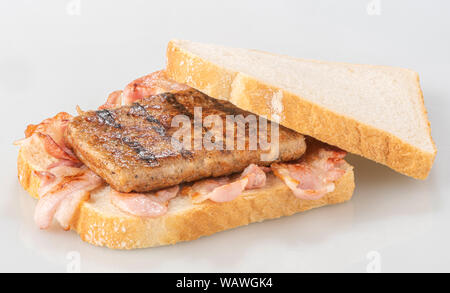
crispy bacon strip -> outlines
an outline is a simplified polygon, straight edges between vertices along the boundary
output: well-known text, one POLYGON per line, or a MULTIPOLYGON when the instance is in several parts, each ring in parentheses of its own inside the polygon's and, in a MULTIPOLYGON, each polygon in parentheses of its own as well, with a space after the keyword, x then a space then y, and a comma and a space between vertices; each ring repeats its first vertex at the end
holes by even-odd
POLYGON ((84 201, 89 199, 89 191, 96 188, 98 182, 102 180, 91 171, 84 167, 75 167, 72 161, 68 161, 60 160, 48 167, 46 171, 34 171, 34 174, 42 180, 38 190, 38 194, 40 199, 35 210, 35 220, 38 226, 42 229, 46 229, 50 224, 54 216, 62 227, 66 230, 70 229, 70 223, 80 204, 84 201))
POLYGON ((242 193, 245 189, 248 182, 248 178, 243 178, 227 184, 217 187, 211 192, 207 195, 208 199, 209 199, 215 202, 226 202, 234 200, 237 197, 242 194, 242 193))
POLYGON ((308 200, 316 200, 335 189, 335 185, 334 182, 340 178, 345 172, 342 166, 346 152, 339 150, 329 150, 321 148, 314 156, 305 157, 307 158, 295 163, 275 163, 271 165, 271 167, 275 175, 285 182, 285 183, 292 191, 296 197, 308 200))
POLYGON ((254 164, 250 164, 243 172, 241 176, 241 178, 248 178, 248 182, 245 187, 245 189, 249 190, 250 189, 254 189, 264 187, 266 183, 266 175, 264 170, 263 167, 260 167, 254 164))
POLYGON ((40 178, 41 181, 40 184, 38 191, 38 195, 39 197, 49 191, 49 190, 52 186, 56 180, 56 176, 52 173, 48 171, 34 171, 33 173, 40 178))
POLYGON ((74 215, 82 202, 87 201, 90 197, 90 192, 83 189, 76 191, 71 193, 64 197, 61 202, 55 213, 55 218, 63 228, 65 230, 70 230, 70 224, 74 215))
POLYGON ((64 131, 61 131, 61 129, 65 130, 65 128, 72 117, 71 115, 65 112, 60 112, 53 117, 45 119, 40 123, 36 125, 31 124, 27 126, 25 133, 26 137, 30 137, 32 135, 37 132, 44 134, 50 135, 54 140, 58 144, 63 144, 63 137, 64 131))
MULTIPOLYGON (((51 118, 46 119, 40 123, 36 125, 30 124, 25 131, 26 139, 35 136, 39 138, 43 143, 45 147, 46 152, 50 155, 58 159, 68 160, 76 162, 80 162, 77 158, 73 153, 66 145, 64 141, 64 132, 72 116, 65 112, 61 112, 51 118)), ((20 140, 14 144, 22 144, 25 140, 20 140)))
POLYGON ((226 177, 222 177, 218 179, 207 179, 196 182, 192 187, 194 193, 192 196, 194 203, 199 203, 208 199, 215 202, 226 202, 231 201, 238 197, 245 190, 260 188, 266 185, 266 175, 263 169, 251 163, 243 172, 239 179, 230 182, 230 179, 226 177))
POLYGON ((51 164, 47 167, 47 171, 48 170, 58 167, 62 166, 79 168, 83 166, 84 165, 80 162, 76 162, 71 160, 65 160, 61 159, 51 164))
POLYGON ((48 166, 43 170, 35 170, 33 173, 41 179, 38 191, 39 201, 35 211, 35 220, 39 227, 43 229, 47 228, 50 224, 55 213, 59 214, 58 218, 64 229, 70 229, 69 224, 81 201, 86 199, 86 190, 76 191, 65 195, 64 190, 70 187, 71 181, 75 181, 79 180, 78 175, 87 171, 80 161, 74 159, 63 150, 56 142, 57 141, 63 144, 63 132, 66 124, 66 120, 70 115, 61 113, 56 116, 45 120, 41 123, 37 125, 29 125, 25 132, 26 138, 19 142, 20 147, 26 147, 30 144, 39 144, 41 143, 46 152, 55 157, 60 159, 48 166), (60 211, 59 204, 66 202, 60 211), (84 195, 79 197, 80 192, 84 195), (62 188, 60 192, 55 191, 62 188), (54 140, 51 135, 55 138, 54 140))
POLYGON ((111 189, 111 200, 112 204, 124 212, 137 216, 144 217, 156 217, 164 215, 167 211, 168 202, 173 198, 176 197, 179 191, 179 185, 172 187, 160 190, 154 193, 122 193, 111 189))
POLYGON ((45 148, 46 152, 50 155, 58 159, 67 160, 78 161, 78 160, 73 154, 70 150, 66 149, 66 150, 55 142, 50 135, 43 134, 39 132, 35 132, 37 133, 33 134, 43 141, 45 148))
POLYGON ((34 220, 37 226, 41 229, 47 229, 50 225, 58 207, 64 198, 64 193, 56 193, 55 194, 51 194, 39 200, 37 205, 35 209, 34 220))
POLYGON ((98 108, 99 110, 106 109, 118 108, 119 107, 122 105, 122 100, 123 94, 122 96, 123 91, 122 90, 118 90, 113 92, 108 96, 108 97, 106 102, 98 108))
POLYGON ((51 189, 65 178, 74 176, 85 171, 87 168, 81 168, 62 165, 61 166, 57 166, 49 168, 45 171, 34 171, 34 174, 40 178, 41 182, 38 191, 39 198, 44 197, 51 189))
MULTIPOLYGON (((71 155, 71 151, 66 148, 63 141, 63 133, 67 122, 66 118, 71 116, 67 114, 61 113, 52 118, 44 120, 41 124, 28 126, 26 133, 28 143, 42 143, 46 152, 59 160, 49 165, 46 169, 38 171, 34 171, 34 174, 40 178, 41 182, 38 190, 39 200, 35 210, 35 223, 42 229, 48 228, 55 214, 58 213, 58 220, 65 229, 70 229, 69 224, 80 203, 88 198, 87 193, 101 184, 103 180, 85 167, 76 157, 71 155), (57 145, 57 141, 62 144, 57 145)), ((22 142, 21 146, 26 146, 22 142)))
MULTIPOLYGON (((28 125, 25 131, 25 137, 27 138, 31 136, 36 130, 39 125, 35 125, 31 124, 29 125, 28 125)), ((45 119, 43 122, 46 121, 45 119)))
MULTIPOLYGON (((68 176, 59 181, 48 191, 41 197, 35 209, 34 220, 40 229, 45 229, 49 227, 55 214, 57 211, 61 203, 67 198, 71 201, 72 199, 77 198, 81 200, 83 197, 76 195, 79 192, 88 192, 95 189, 103 184, 102 178, 86 168, 84 171, 73 176, 68 176)), ((59 213, 61 219, 71 219, 76 209, 65 208, 64 210, 59 213)), ((72 203, 67 206, 74 206, 72 203)), ((79 201, 77 205, 78 207, 79 201)))
POLYGON ((125 104, 130 104, 140 99, 154 95, 166 92, 184 90, 190 88, 183 84, 178 83, 167 77, 165 71, 161 70, 142 77, 135 80, 126 86, 123 92, 123 99, 125 104))

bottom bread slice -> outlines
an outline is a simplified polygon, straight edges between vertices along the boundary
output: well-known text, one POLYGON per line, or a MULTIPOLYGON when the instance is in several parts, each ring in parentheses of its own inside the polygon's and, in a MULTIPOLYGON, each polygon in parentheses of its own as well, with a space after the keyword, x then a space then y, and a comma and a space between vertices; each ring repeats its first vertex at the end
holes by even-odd
MULTIPOLYGON (((176 242, 192 240, 221 231, 255 222, 287 216, 321 206, 345 202, 351 198, 354 190, 354 178, 353 167, 346 164, 346 172, 336 183, 336 189, 318 200, 303 200, 295 197, 288 187, 280 180, 272 174, 268 174, 267 183, 264 188, 246 191, 242 195, 230 202, 218 203, 207 201, 200 204, 193 204, 189 196, 179 196, 170 201, 167 214, 157 218, 143 218, 129 215, 124 213, 111 204, 108 194, 111 187, 104 186, 92 192, 90 200, 82 203, 71 224, 71 229, 76 231, 84 241, 99 246, 104 246, 115 249, 128 249, 143 248, 178 243, 176 242)), ((21 148, 18 159, 18 176, 20 182, 30 195, 36 198, 40 180, 34 173, 42 160, 50 160, 41 154, 21 148)))

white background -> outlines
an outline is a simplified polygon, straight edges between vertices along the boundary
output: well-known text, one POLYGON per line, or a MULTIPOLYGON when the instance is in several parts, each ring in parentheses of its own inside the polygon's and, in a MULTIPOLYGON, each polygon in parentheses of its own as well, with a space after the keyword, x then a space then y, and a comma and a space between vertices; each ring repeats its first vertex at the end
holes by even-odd
POLYGON ((58 272, 74 271, 91 272, 105 271, 192 272, 311 272, 350 271, 415 272, 450 271, 450 175, 450 122, 450 1, 378 1, 382 6, 367 10, 368 0, 342 1, 142 1, 91 1, 83 0, 25 1, 1 0, 0 5, 0 84, 1 110, 0 225, 0 271, 35 271, 58 272), (122 88, 133 79, 164 67, 165 47, 170 38, 176 38, 258 49, 306 58, 407 67, 419 72, 438 154, 429 178, 425 181, 410 179, 373 162, 354 156, 348 159, 355 167, 357 189, 352 200, 345 204, 318 209, 288 217, 227 231, 194 241, 167 247, 130 251, 116 251, 95 247, 81 241, 76 233, 53 228, 48 231, 38 231, 32 220, 35 202, 20 186, 16 177, 17 148, 11 143, 22 136, 27 123, 35 123, 60 111, 73 113, 77 104, 86 109, 93 109, 103 102, 109 92, 122 88))

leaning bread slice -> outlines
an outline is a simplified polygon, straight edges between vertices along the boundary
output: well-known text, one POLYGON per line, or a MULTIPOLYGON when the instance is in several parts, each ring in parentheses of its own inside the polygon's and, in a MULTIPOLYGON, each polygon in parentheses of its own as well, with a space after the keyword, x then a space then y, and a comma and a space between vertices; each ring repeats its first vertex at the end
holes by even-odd
POLYGON ((362 65, 299 59, 252 50, 230 48, 187 41, 172 40, 167 47, 167 72, 171 78, 197 89, 212 97, 228 100, 240 108, 266 117, 298 132, 339 147, 345 150, 365 157, 388 166, 401 173, 420 179, 426 179, 436 156, 436 149, 433 141, 417 73, 411 70, 384 66, 362 65))
MULTIPOLYGON (((288 187, 280 179, 269 173, 266 186, 262 188, 246 191, 239 197, 229 202, 217 203, 208 200, 199 204, 194 204, 189 196, 178 196, 170 201, 168 211, 165 215, 155 218, 143 218, 129 215, 121 211, 111 204, 109 195, 110 187, 105 185, 91 192, 90 199, 81 203, 69 226, 78 233, 83 240, 95 245, 118 249, 130 249, 172 244, 177 242, 191 240, 225 230, 255 222, 291 215, 295 213, 330 204, 345 202, 351 198, 354 188, 354 179, 353 168, 346 163, 342 167, 345 171, 344 175, 335 183, 335 190, 316 200, 303 200, 295 197, 288 187)), ((42 147, 36 144, 20 147, 18 159, 18 173, 19 181, 32 197, 38 198, 38 189, 42 182, 34 171, 39 171, 57 160, 47 155, 42 147)))

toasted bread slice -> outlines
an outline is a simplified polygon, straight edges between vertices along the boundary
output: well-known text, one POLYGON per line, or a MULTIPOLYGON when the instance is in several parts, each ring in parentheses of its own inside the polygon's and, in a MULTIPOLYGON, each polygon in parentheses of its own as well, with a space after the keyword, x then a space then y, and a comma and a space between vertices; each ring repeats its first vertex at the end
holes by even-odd
MULTIPOLYGON (((191 240, 225 230, 251 223, 293 214, 299 212, 326 205, 344 202, 351 198, 354 188, 354 178, 353 169, 349 164, 345 164, 346 173, 336 182, 336 187, 334 191, 317 200, 304 200, 296 198, 285 184, 270 173, 265 188, 246 191, 239 197, 229 202, 223 203, 215 203, 208 200, 199 204, 193 204, 189 196, 179 196, 170 201, 167 214, 157 218, 143 218, 129 215, 121 211, 111 204, 109 195, 110 187, 105 185, 91 192, 90 199, 82 203, 70 224, 70 228, 78 232, 82 240, 98 246, 104 246, 116 249, 131 249, 173 244, 177 242, 191 240)), ((18 175, 20 183, 31 196, 38 198, 38 190, 42 180, 33 173, 42 169, 57 160, 46 154, 43 147, 39 145, 21 146, 18 157, 18 175)))
POLYGON ((427 178, 437 152, 433 141, 417 73, 411 70, 384 66, 362 65, 299 59, 252 50, 229 48, 186 41, 171 40, 167 46, 167 74, 178 82, 184 83, 205 93, 211 97, 228 100, 240 108, 268 118, 298 132, 339 147, 349 152, 357 154, 388 166, 401 173, 420 179, 427 178))

